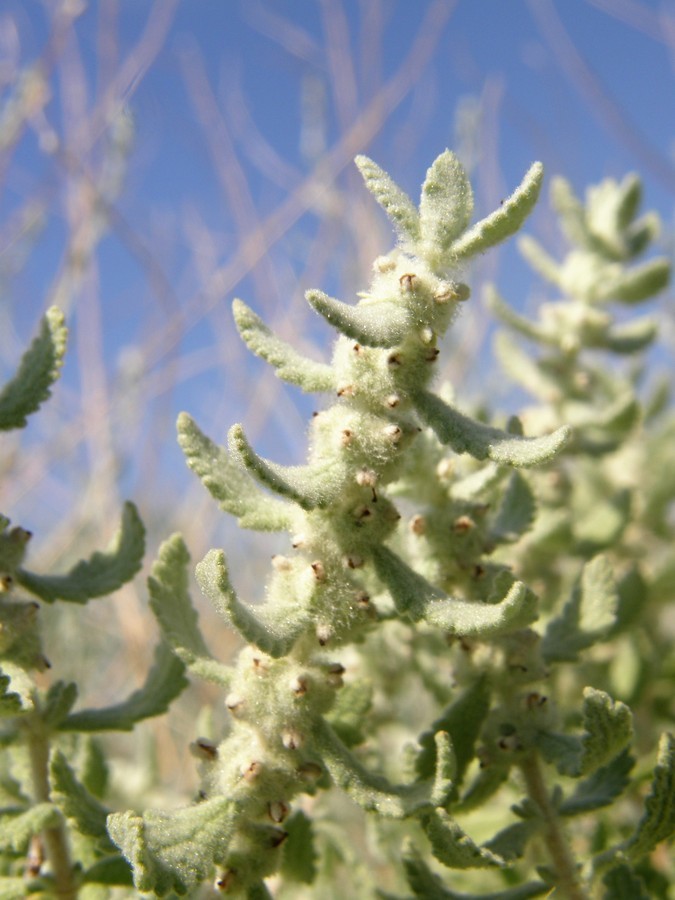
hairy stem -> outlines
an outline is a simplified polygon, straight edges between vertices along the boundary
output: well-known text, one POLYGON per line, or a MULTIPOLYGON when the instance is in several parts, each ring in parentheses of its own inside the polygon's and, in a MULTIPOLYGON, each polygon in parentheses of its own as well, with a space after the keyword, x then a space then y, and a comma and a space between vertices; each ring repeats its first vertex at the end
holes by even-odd
POLYGON ((520 767, 524 777, 529 798, 535 803, 540 812, 543 822, 542 838, 548 851, 558 879, 558 890, 568 900, 589 900, 588 896, 581 886, 576 863, 557 812, 551 801, 538 757, 533 751, 521 762, 520 767))
MULTIPOLYGON (((51 868, 55 883, 55 893, 59 900, 76 900, 78 892, 73 876, 73 868, 65 828, 63 824, 45 829, 42 834, 46 855, 51 868)), ((37 711, 28 731, 28 742, 34 797, 36 802, 50 802, 49 765, 49 741, 37 711)))

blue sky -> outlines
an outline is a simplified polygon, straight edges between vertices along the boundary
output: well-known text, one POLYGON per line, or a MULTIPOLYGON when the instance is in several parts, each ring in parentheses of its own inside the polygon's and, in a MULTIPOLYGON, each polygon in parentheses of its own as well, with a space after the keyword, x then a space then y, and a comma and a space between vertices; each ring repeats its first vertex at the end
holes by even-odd
MULTIPOLYGON (((162 478, 179 470, 171 425, 178 409, 188 408, 221 440, 231 422, 244 419, 260 437, 260 449, 285 461, 296 456, 310 402, 278 389, 236 344, 228 310, 231 297, 242 296, 288 336, 323 353, 330 334, 302 310, 302 290, 313 285, 342 295, 364 284, 361 251, 389 240, 379 213, 370 211, 348 159, 359 151, 372 156, 414 195, 431 160, 448 145, 462 154, 474 177, 478 211, 488 211, 514 187, 534 158, 571 180, 579 191, 600 178, 637 170, 644 176, 646 206, 657 209, 672 230, 675 183, 675 9, 665 0, 167 0, 102 0, 91 2, 55 43, 52 2, 5 0, 0 15, 0 78, 3 105, 13 98, 18 73, 48 55, 50 98, 0 158, 0 273, 5 334, 0 345, 8 367, 58 286, 86 180, 96 187, 112 166, 108 125, 122 115, 133 123, 133 138, 121 161, 122 185, 105 203, 106 231, 93 247, 81 278, 66 295, 73 338, 62 391, 45 431, 59 421, 73 437, 62 461, 66 471, 75 459, 93 473, 100 448, 119 455, 116 479, 130 492, 158 489, 162 478), (28 236, 11 222, 32 202, 42 210, 28 236), (91 425, 91 411, 104 404, 108 422, 91 425), (258 403, 264 423, 249 412, 258 403)), ((476 278, 497 277, 504 295, 523 305, 533 283, 514 252, 508 248, 476 278)), ((556 245, 544 198, 531 226, 556 245)), ((66 499, 75 481, 61 474, 55 478, 66 499)))

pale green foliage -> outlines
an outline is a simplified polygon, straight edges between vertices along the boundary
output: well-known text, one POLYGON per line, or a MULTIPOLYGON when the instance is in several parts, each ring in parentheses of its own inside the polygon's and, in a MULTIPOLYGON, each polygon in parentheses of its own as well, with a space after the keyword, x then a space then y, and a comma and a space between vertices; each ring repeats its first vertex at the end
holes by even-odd
MULTIPOLYGON (((448 389, 433 391, 433 374, 442 338, 471 294, 459 266, 519 230, 538 198, 544 172, 537 162, 498 209, 473 226, 473 190, 458 157, 446 150, 428 170, 418 207, 372 160, 356 158, 367 187, 392 220, 400 244, 374 262, 372 282, 353 305, 311 289, 305 299, 338 333, 330 363, 304 359, 238 299, 233 306, 236 325, 248 347, 295 387, 334 396, 311 420, 306 464, 287 467, 258 455, 241 424, 230 427, 227 448, 214 443, 186 413, 178 419, 178 439, 190 466, 217 503, 244 528, 289 533, 288 551, 274 556, 262 604, 239 597, 223 550, 212 549, 195 569, 202 594, 245 645, 234 663, 225 666, 203 635, 190 593, 190 554, 179 534, 163 542, 148 581, 150 602, 163 636, 144 684, 123 701, 101 710, 76 710, 77 686, 57 681, 39 692, 31 671, 44 667, 36 604, 12 596, 15 584, 42 600, 83 602, 114 590, 137 573, 143 550, 143 528, 131 504, 108 551, 79 562, 65 575, 34 575, 22 568, 29 534, 1 519, 0 564, 7 596, 0 597, 0 700, 7 757, 0 779, 7 806, 0 820, 0 896, 19 897, 17 881, 43 896, 106 897, 112 885, 135 896, 271 898, 332 896, 337 883, 344 896, 452 900, 522 900, 542 896, 594 900, 644 896, 664 881, 654 849, 675 832, 675 754, 672 735, 661 736, 655 766, 649 760, 664 720, 672 717, 672 652, 659 628, 659 615, 672 598, 672 422, 663 390, 644 402, 634 376, 595 360, 594 353, 635 355, 658 333, 652 320, 616 321, 610 303, 633 306, 665 287, 671 270, 665 258, 634 263, 658 232, 655 216, 637 217, 642 192, 638 178, 602 182, 582 203, 563 180, 553 182, 553 199, 573 248, 559 263, 531 239, 520 242, 526 258, 565 296, 542 306, 537 323, 510 308, 493 288, 488 301, 507 327, 536 347, 528 350, 502 334, 497 351, 508 372, 534 395, 537 405, 498 429, 490 411, 472 419, 448 389), (185 672, 221 687, 231 726, 219 742, 192 735, 200 782, 196 803, 115 813, 105 805, 106 773, 88 732, 132 729, 139 720, 162 713, 186 684, 185 672), (20 862, 37 833, 51 849, 50 866, 23 880, 20 862), (640 778, 653 782, 645 800, 635 801, 640 778), (658 459, 664 475, 647 470, 658 459)), ((5 393, 17 422, 46 398, 63 349, 46 324, 5 393)))

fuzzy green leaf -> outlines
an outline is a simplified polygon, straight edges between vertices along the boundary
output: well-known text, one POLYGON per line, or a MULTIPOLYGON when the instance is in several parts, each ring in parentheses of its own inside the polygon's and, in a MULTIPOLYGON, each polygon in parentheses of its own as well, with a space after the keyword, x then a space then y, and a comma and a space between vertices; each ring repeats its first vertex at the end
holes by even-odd
POLYGON ((188 589, 188 567, 190 560, 189 553, 180 535, 176 534, 162 544, 148 580, 151 607, 157 618, 166 641, 190 672, 201 678, 225 686, 230 683, 230 670, 211 656, 198 627, 198 617, 191 601, 188 589))
POLYGON ((564 816, 573 816, 586 813, 595 809, 610 805, 626 788, 630 783, 629 774, 635 762, 629 751, 625 749, 606 765, 599 768, 589 777, 580 782, 573 793, 560 804, 559 813, 564 816))
POLYGON ((240 603, 230 582, 224 552, 212 549, 196 567, 196 576, 201 590, 227 622, 237 629, 246 641, 253 644, 273 657, 281 657, 288 653, 306 625, 305 613, 294 604, 290 604, 282 609, 276 607, 271 612, 267 605, 262 607, 259 612, 254 613, 252 608, 240 603))
POLYGON ((536 507, 534 496, 529 484, 518 472, 514 472, 511 476, 506 490, 501 500, 499 508, 490 528, 490 536, 498 543, 515 542, 531 527, 535 517, 536 507))
POLYGON ((46 313, 41 322, 40 331, 24 354, 15 375, 0 391, 0 430, 8 430, 23 427, 27 424, 27 416, 37 410, 43 402, 49 398, 51 386, 58 377, 66 347, 67 333, 63 314, 57 307, 51 307, 46 313))
POLYGON ((403 861, 407 881, 416 898, 420 900, 528 900, 550 892, 550 887, 542 882, 532 882, 502 891, 477 894, 468 894, 456 891, 445 886, 439 876, 432 872, 417 852, 411 845, 404 850, 403 861))
POLYGON ((428 170, 422 189, 420 204, 420 231, 423 244, 427 249, 426 255, 440 255, 447 251, 451 244, 468 227, 473 211, 473 191, 466 173, 457 156, 447 149, 434 162, 428 170))
POLYGON ((602 298, 618 300, 629 304, 642 302, 654 296, 666 288, 670 280, 671 270, 670 261, 666 258, 657 258, 628 270, 617 279, 608 280, 602 291, 602 298))
POLYGON ((389 590, 399 615, 409 617, 414 621, 425 620, 430 624, 457 635, 479 637, 493 636, 524 627, 537 618, 536 597, 521 581, 507 584, 500 579, 495 582, 495 591, 503 588, 505 592, 486 603, 466 601, 449 597, 413 570, 399 557, 386 547, 376 547, 373 551, 373 561, 378 575, 389 590))
POLYGON ((408 785, 394 785, 383 776, 369 771, 339 739, 335 733, 325 721, 318 719, 312 732, 312 744, 334 783, 348 794, 359 806, 368 811, 375 811, 384 817, 398 819, 405 818, 428 806, 430 802, 430 783, 416 783, 408 785))
MULTIPOLYGON (((339 690, 334 704, 327 716, 329 723, 340 739, 346 746, 353 747, 363 742, 366 738, 364 727, 367 723, 366 715, 371 708, 373 697, 373 686, 368 680, 360 679, 346 684, 339 690)), ((432 770, 427 775, 431 778, 432 770)))
POLYGON ((289 835, 284 845, 281 869, 282 876, 286 879, 304 884, 311 884, 315 880, 317 872, 317 854, 314 844, 314 837, 312 821, 302 810, 296 810, 284 823, 284 831, 289 835))
POLYGON ((320 290, 308 290, 305 295, 308 302, 314 310, 326 319, 339 332, 366 346, 390 348, 400 344, 410 330, 409 317, 406 308, 389 300, 351 305, 330 297, 320 290))
POLYGON ((481 253, 515 233, 521 226, 532 210, 538 198, 543 180, 543 165, 537 161, 529 169, 518 188, 493 213, 474 225, 452 244, 451 253, 456 260, 464 260, 476 254, 481 253))
POLYGON ((642 318, 623 325, 618 325, 609 329, 601 345, 616 353, 623 354, 630 354, 638 352, 651 344, 657 335, 658 327, 656 322, 646 318, 642 318))
POLYGON ((224 511, 237 517, 239 527, 262 531, 282 531, 290 528, 290 505, 259 491, 255 482, 230 456, 226 449, 216 444, 202 432, 188 414, 180 413, 177 424, 178 441, 186 457, 187 464, 200 478, 207 489, 224 511))
POLYGON ((67 574, 54 576, 39 576, 20 569, 16 573, 17 580, 25 589, 49 603, 58 599, 83 604, 90 599, 110 594, 132 579, 141 567, 145 546, 145 531, 135 506, 127 501, 124 507, 120 528, 105 552, 96 551, 88 560, 79 561, 67 574))
POLYGON ((252 352, 263 359, 275 368, 277 376, 285 381, 298 386, 307 392, 333 392, 335 388, 335 381, 332 369, 329 365, 316 362, 301 355, 283 340, 277 337, 251 309, 240 300, 234 300, 233 305, 233 313, 236 325, 242 338, 252 352))
POLYGON ((523 821, 519 821, 505 827, 486 843, 485 847, 503 859, 509 861, 522 858, 526 851, 529 840, 540 829, 540 822, 535 818, 529 818, 523 821))
POLYGON ((183 664, 168 646, 163 641, 156 646, 153 665, 143 686, 129 696, 126 701, 107 708, 97 709, 87 709, 70 714, 60 725, 60 730, 85 732, 108 731, 132 731, 137 722, 162 714, 167 710, 170 704, 188 685, 183 664))
POLYGON ((504 863, 503 859, 484 847, 478 846, 451 817, 444 809, 436 809, 423 815, 420 820, 423 828, 430 842, 432 851, 435 857, 447 867, 456 869, 501 867, 504 863))
POLYGON ((495 337, 493 346, 497 358, 500 365, 508 375, 528 392, 547 404, 555 403, 563 397, 563 388, 557 375, 549 372, 528 352, 515 342, 509 333, 500 330, 495 337))
POLYGON ((164 811, 151 809, 140 816, 131 812, 111 814, 108 818, 108 830, 111 837, 132 865, 136 889, 163 897, 172 891, 181 896, 188 894, 191 889, 210 875, 215 865, 224 862, 237 816, 236 805, 224 797, 217 797, 192 807, 164 811))
POLYGON ((558 175, 551 180, 550 189, 551 202, 560 218, 560 224, 564 233, 569 241, 577 246, 595 248, 595 244, 588 230, 586 222, 586 212, 583 205, 574 193, 568 181, 558 175))
POLYGON ((549 255, 539 243, 529 235, 523 235, 517 239, 518 250, 534 270, 545 279, 555 285, 560 285, 561 279, 560 267, 554 258, 549 255))
POLYGON ((457 453, 466 452, 478 460, 488 458, 500 464, 521 467, 538 465, 549 460, 559 452, 570 436, 570 429, 564 426, 549 435, 529 438, 511 434, 473 420, 458 411, 433 394, 421 390, 414 393, 415 407, 423 423, 433 429, 441 443, 450 445, 457 453))
POLYGON ((542 640, 542 654, 547 661, 575 661, 580 652, 606 637, 615 624, 619 600, 617 589, 610 564, 605 556, 597 556, 584 566, 580 580, 574 588, 560 615, 549 622, 542 640))
POLYGON ((83 884, 98 884, 112 886, 122 886, 133 887, 133 880, 131 870, 128 862, 118 853, 98 860, 85 871, 82 877, 83 884))
POLYGON ((260 457, 250 445, 241 426, 235 424, 230 430, 228 437, 232 455, 239 460, 259 482, 274 492, 293 501, 306 510, 310 510, 325 506, 333 499, 336 489, 336 484, 327 473, 310 466, 283 466, 260 457))
POLYGON ((78 691, 76 684, 57 681, 48 690, 43 707, 42 716, 45 725, 52 729, 56 729, 63 720, 70 712, 77 699, 78 691))
POLYGON ((533 340, 551 345, 557 344, 556 334, 532 322, 527 318, 515 312, 498 293, 493 285, 488 285, 485 291, 486 302, 488 307, 502 322, 526 337, 533 340))
POLYGON ((675 736, 665 732, 660 738, 656 765, 650 792, 645 801, 645 812, 635 832, 622 847, 632 859, 637 860, 649 853, 662 841, 670 839, 675 832, 675 736))
POLYGON ((451 705, 443 712, 419 738, 420 750, 415 761, 415 770, 419 779, 431 778, 436 768, 436 751, 435 734, 440 731, 447 732, 451 736, 456 763, 456 770, 453 775, 455 786, 454 796, 461 785, 468 766, 474 757, 475 744, 490 707, 490 688, 486 678, 478 678, 455 699, 451 705))
POLYGON ((607 889, 603 896, 602 900, 653 900, 652 896, 648 893, 643 881, 628 865, 624 863, 611 869, 603 878, 603 884, 607 889))
POLYGON ((508 199, 490 215, 475 224, 452 245, 451 250, 453 257, 458 260, 464 260, 481 253, 505 240, 517 231, 532 211, 539 195, 544 177, 544 167, 538 162, 531 165, 522 181, 508 199))
POLYGON ((4 810, 0 812, 0 848, 9 849, 17 853, 25 853, 31 837, 49 828, 57 827, 63 820, 59 810, 53 803, 44 802, 38 803, 26 810, 4 810))
POLYGON ((52 801, 61 809, 65 817, 73 821, 80 833, 96 838, 109 852, 114 849, 106 830, 106 819, 109 812, 79 781, 62 752, 57 751, 53 754, 50 764, 50 780, 52 801))
POLYGON ((415 244, 420 238, 420 220, 418 212, 409 196, 375 163, 365 155, 358 155, 355 159, 355 163, 364 179, 366 186, 388 215, 401 239, 415 244))

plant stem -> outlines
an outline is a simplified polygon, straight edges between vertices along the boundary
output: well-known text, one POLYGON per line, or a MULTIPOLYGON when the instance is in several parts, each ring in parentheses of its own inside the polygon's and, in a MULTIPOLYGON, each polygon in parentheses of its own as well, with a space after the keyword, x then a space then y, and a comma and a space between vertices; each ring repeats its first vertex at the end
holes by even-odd
MULTIPOLYGON (((51 868, 55 883, 55 893, 59 900, 76 900, 78 892, 73 876, 73 868, 69 850, 66 832, 63 823, 53 827, 45 829, 42 834, 47 858, 51 868)), ((50 802, 49 765, 49 742, 41 720, 39 711, 36 711, 34 719, 28 731, 28 742, 34 797, 35 802, 50 802)))
POLYGON ((588 900, 588 896, 580 885, 576 863, 556 810, 551 801, 549 792, 544 779, 542 769, 537 755, 532 751, 520 764, 525 780, 529 798, 535 803, 540 812, 543 822, 543 830, 542 837, 548 851, 558 879, 557 887, 563 896, 571 900, 588 900))

